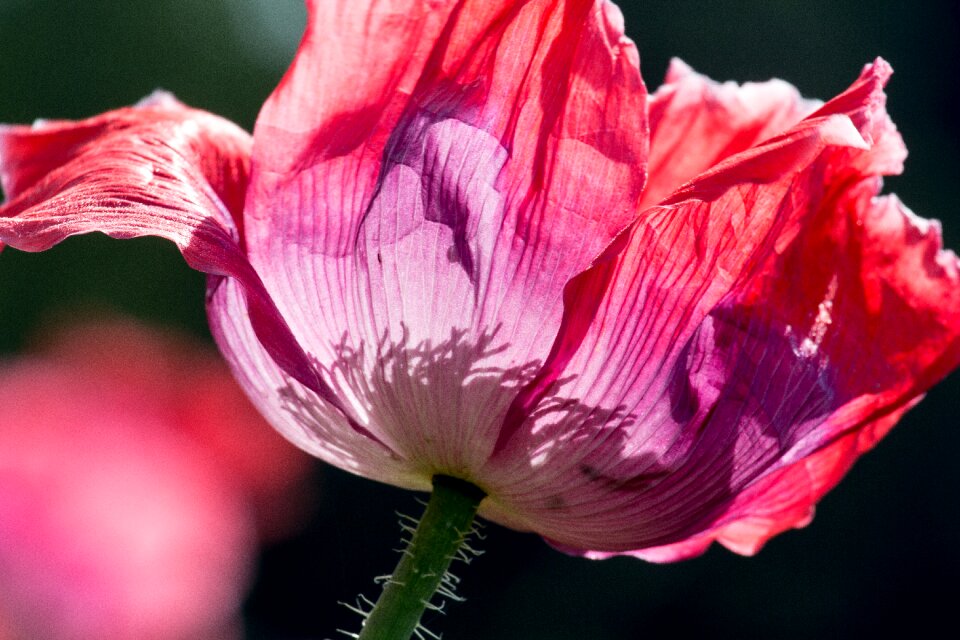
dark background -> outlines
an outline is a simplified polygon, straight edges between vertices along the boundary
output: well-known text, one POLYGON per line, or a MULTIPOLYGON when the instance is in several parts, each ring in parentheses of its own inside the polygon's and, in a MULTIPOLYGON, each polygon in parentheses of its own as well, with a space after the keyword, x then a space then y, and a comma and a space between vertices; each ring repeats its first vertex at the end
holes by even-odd
MULTIPOLYGON (((955 629, 960 553, 958 390, 960 379, 956 374, 941 385, 823 501, 811 527, 782 535, 751 560, 714 548, 704 558, 662 567, 628 559, 595 562, 563 556, 535 537, 486 526, 485 556, 458 571, 467 601, 427 626, 452 640, 489 638, 625 640, 639 638, 854 638, 881 631, 923 637, 939 623, 955 629)), ((666 2, 648 0, 623 6, 629 35, 639 44, 644 75, 652 92, 674 55, 715 79, 760 80, 775 76, 797 85, 806 96, 828 98, 845 89, 866 62, 882 54, 897 70, 889 88, 889 110, 911 150, 904 175, 886 182, 918 214, 943 220, 946 246, 960 248, 958 82, 960 78, 960 11, 956 2, 860 2, 812 1, 666 2)), ((159 87, 174 91, 185 102, 224 115, 249 129, 296 47, 305 14, 299 0, 0 0, 0 122, 29 122, 38 117, 79 118, 134 102, 159 87)), ((371 578, 393 568, 398 535, 395 510, 416 514, 415 496, 317 465, 321 499, 316 517, 296 538, 264 550, 259 576, 246 605, 249 638, 334 638, 336 628, 357 629, 359 618, 335 603, 378 593, 371 578)), ((187 268, 172 245, 150 239, 121 242, 90 236, 71 240, 48 253, 31 255, 9 250, 0 255, 0 356, 16 354, 37 322, 79 307, 100 306, 181 328, 207 339, 202 277, 187 268)))

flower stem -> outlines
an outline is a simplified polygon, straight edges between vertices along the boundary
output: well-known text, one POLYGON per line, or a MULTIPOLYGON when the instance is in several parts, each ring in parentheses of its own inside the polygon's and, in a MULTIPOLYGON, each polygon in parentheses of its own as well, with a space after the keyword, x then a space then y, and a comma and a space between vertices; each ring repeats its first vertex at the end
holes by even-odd
POLYGON ((441 586, 450 563, 471 531, 478 507, 485 494, 471 483, 445 476, 436 476, 433 480, 433 491, 424 513, 392 576, 386 583, 382 593, 363 625, 357 640, 408 640, 415 632, 425 608, 441 586))

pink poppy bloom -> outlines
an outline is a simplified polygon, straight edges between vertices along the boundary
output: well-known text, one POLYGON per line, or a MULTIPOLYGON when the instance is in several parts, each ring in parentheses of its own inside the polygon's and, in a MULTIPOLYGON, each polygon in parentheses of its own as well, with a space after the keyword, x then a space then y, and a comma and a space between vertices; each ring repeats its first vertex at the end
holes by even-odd
POLYGON ((510 527, 538 532, 563 549, 596 557, 626 553, 663 561, 696 555, 715 540, 740 553, 752 553, 774 534, 809 521, 813 506, 919 397, 960 362, 960 293, 957 258, 941 248, 938 224, 915 217, 893 196, 879 196, 882 176, 900 172, 906 149, 883 107, 890 66, 878 59, 845 92, 822 106, 804 100, 787 84, 717 85, 676 62, 659 91, 648 97, 617 7, 602 0, 460 2, 413 0, 342 2, 314 0, 297 59, 259 115, 252 139, 232 124, 158 93, 136 106, 79 122, 45 121, 0 131, 0 176, 9 199, 0 212, 0 240, 22 250, 44 250, 70 235, 98 231, 120 238, 154 234, 175 241, 190 265, 210 274, 208 308, 213 334, 243 387, 272 424, 302 449, 342 469, 405 488, 428 489, 436 473, 464 478, 487 492, 479 513, 510 527))

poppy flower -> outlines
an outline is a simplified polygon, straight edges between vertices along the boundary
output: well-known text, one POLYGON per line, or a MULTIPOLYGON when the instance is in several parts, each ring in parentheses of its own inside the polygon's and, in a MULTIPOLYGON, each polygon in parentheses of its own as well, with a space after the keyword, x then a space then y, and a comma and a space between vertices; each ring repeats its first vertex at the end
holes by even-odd
POLYGON ((0 394, 4 399, 4 417, 0 430, 0 588, 0 637, 21 638, 67 639, 86 638, 159 640, 239 637, 239 610, 251 573, 255 549, 253 512, 246 498, 211 452, 185 433, 150 393, 152 387, 116 383, 122 372, 78 368, 54 355, 25 357, 0 364, 0 394))
POLYGON ((252 513, 258 539, 262 542, 278 540, 293 532, 303 521, 311 504, 312 465, 310 457, 289 445, 274 431, 269 428, 238 386, 225 365, 208 346, 169 330, 163 330, 120 316, 100 313, 45 326, 34 341, 40 356, 116 394, 122 392, 129 395, 130 401, 151 412, 179 437, 191 440, 241 497, 252 513))
POLYGON ((299 524, 307 506, 309 457, 288 445, 263 423, 216 354, 173 332, 164 332, 121 317, 97 315, 42 330, 30 355, 0 363, 0 394, 4 399, 4 420, 0 427, 0 511, 0 638, 154 638, 158 640, 238 637, 238 612, 251 572, 256 542, 278 539, 299 524))
POLYGON ((698 554, 715 540, 740 553, 753 553, 771 536, 809 521, 814 505, 922 394, 960 362, 960 293, 957 256, 942 250, 938 224, 917 217, 893 196, 880 196, 881 177, 901 171, 906 149, 885 111, 883 88, 892 71, 882 59, 869 64, 846 92, 822 105, 804 100, 787 84, 717 85, 675 62, 661 88, 648 97, 617 7, 602 0, 458 2, 411 0, 344 2, 310 0, 307 31, 291 68, 261 111, 252 137, 216 116, 184 106, 166 94, 81 122, 46 121, 0 130, 0 176, 9 199, 0 212, 0 241, 27 251, 45 250, 70 235, 98 231, 120 238, 155 234, 175 242, 190 265, 209 274, 208 309, 212 332, 243 387, 270 422, 299 447, 344 470, 403 487, 428 490, 435 475, 455 476, 485 491, 480 514, 515 529, 535 531, 565 550, 595 557, 626 553, 664 562, 698 554))

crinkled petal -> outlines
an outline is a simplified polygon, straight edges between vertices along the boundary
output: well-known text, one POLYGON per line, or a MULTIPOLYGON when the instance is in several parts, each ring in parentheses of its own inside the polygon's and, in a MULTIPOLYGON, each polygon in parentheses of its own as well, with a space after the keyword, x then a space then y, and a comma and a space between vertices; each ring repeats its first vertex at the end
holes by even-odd
MULTIPOLYGON (((839 439, 801 460, 765 476, 737 497, 727 508, 722 518, 708 531, 679 543, 639 550, 627 554, 653 562, 671 562, 692 558, 705 552, 714 541, 718 541, 726 547, 742 555, 754 555, 771 538, 787 530, 806 526, 813 518, 815 504, 840 481, 860 455, 871 449, 896 423, 905 411, 918 401, 918 396, 914 401, 897 408, 891 413, 856 430, 846 432, 839 439)), ((582 555, 599 559, 622 554, 589 552, 582 555)), ((582 553, 575 550, 566 550, 573 553, 582 553)))
POLYGON ((0 174, 8 200, 0 209, 0 242, 25 251, 42 251, 73 235, 98 231, 119 239, 155 235, 174 242, 192 267, 212 275, 233 277, 242 283, 256 332, 272 355, 289 374, 325 397, 333 398, 290 333, 244 254, 235 220, 239 220, 247 185, 251 137, 231 123, 205 112, 187 108, 167 94, 155 94, 135 107, 117 110, 81 122, 41 121, 32 126, 7 126, 0 128, 0 174))
POLYGON ((723 160, 785 132, 818 107, 818 102, 803 99, 794 87, 780 80, 739 85, 731 82, 717 83, 695 72, 679 59, 673 59, 663 85, 650 97, 650 153, 648 163, 649 174, 640 207, 641 211, 655 205, 687 182, 723 160))
MULTIPOLYGON (((70 235, 98 230, 97 223, 109 226, 105 231, 119 237, 145 236, 150 229, 186 248, 205 225, 217 227, 206 232, 222 244, 236 244, 233 217, 240 214, 248 178, 251 140, 247 134, 228 121, 185 106, 168 94, 158 92, 135 106, 114 111, 83 121, 38 121, 32 126, 7 125, 0 127, 0 177, 7 200, 2 211, 4 238, 10 245, 25 250, 42 251, 70 235)), ((204 252, 196 252, 194 259, 199 266, 206 266, 204 252)))
POLYGON ((626 552, 683 542, 682 547, 651 552, 666 560, 705 549, 704 533, 740 551, 751 550, 776 531, 805 523, 812 505, 853 461, 848 455, 816 459, 815 480, 800 486, 767 480, 780 473, 784 482, 798 482, 799 473, 782 471, 852 434, 882 426, 960 362, 960 292, 955 255, 941 251, 938 226, 907 213, 893 198, 874 198, 880 184, 877 174, 899 170, 905 151, 884 110, 882 89, 890 68, 879 60, 846 92, 783 135, 725 161, 641 216, 594 265, 567 286, 565 324, 543 371, 516 399, 489 473, 497 476, 487 513, 516 527, 534 529, 564 547, 599 552, 626 552))
POLYGON ((439 470, 468 477, 486 458, 510 398, 547 355, 561 320, 563 287, 634 217, 645 174, 646 143, 645 97, 634 46, 622 36, 621 16, 612 4, 598 0, 465 3, 392 0, 387 2, 311 2, 308 29, 293 67, 264 108, 255 131, 253 173, 245 220, 250 257, 298 338, 320 365, 354 419, 404 458, 419 466, 423 486, 439 470))

